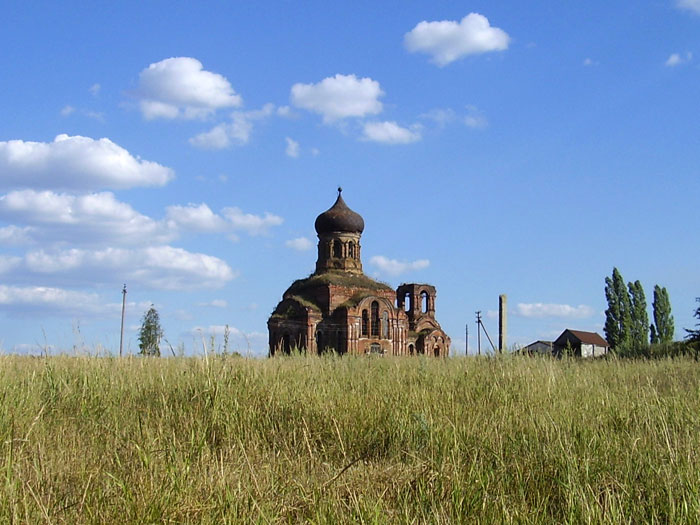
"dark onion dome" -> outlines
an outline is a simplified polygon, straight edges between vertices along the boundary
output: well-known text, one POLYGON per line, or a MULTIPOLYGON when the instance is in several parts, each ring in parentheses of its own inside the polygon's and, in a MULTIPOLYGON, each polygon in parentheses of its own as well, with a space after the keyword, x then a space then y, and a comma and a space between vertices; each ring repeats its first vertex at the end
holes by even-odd
POLYGON ((351 210, 346 204, 341 196, 342 188, 338 188, 338 196, 336 201, 332 207, 318 216, 315 222, 315 228, 318 234, 323 234, 337 232, 362 233, 364 229, 364 220, 359 214, 351 210))

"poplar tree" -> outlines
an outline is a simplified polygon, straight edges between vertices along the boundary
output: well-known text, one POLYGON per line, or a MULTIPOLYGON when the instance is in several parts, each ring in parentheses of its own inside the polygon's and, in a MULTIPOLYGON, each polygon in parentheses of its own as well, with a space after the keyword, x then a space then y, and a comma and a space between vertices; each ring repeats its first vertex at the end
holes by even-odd
POLYGON ((160 341, 163 334, 159 320, 159 314, 152 304, 144 315, 138 338, 139 342, 140 354, 146 356, 160 356, 160 341))
POLYGON ((671 313, 671 306, 669 297, 666 288, 655 284, 654 291, 654 297, 652 305, 654 322, 650 327, 651 333, 651 344, 670 344, 673 340, 675 330, 674 319, 671 313))
POLYGON ((631 332, 631 301, 625 281, 617 268, 613 268, 612 277, 605 277, 605 293, 608 307, 605 313, 606 317, 604 329, 607 341, 611 348, 618 349, 629 348, 631 332))
POLYGON ((647 349, 649 342, 649 321, 647 311, 647 305, 643 288, 641 283, 638 279, 637 281, 628 283, 629 295, 631 303, 631 315, 630 336, 631 350, 635 353, 640 353, 647 349))

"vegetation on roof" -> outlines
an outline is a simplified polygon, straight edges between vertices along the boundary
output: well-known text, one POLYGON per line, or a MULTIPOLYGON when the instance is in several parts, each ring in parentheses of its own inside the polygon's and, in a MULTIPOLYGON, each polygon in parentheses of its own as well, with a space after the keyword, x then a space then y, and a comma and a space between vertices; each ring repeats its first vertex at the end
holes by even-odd
POLYGON ((375 291, 394 291, 392 287, 385 283, 370 278, 363 274, 355 274, 343 271, 329 271, 318 274, 315 273, 304 279, 297 280, 290 286, 285 295, 288 294, 296 295, 303 294, 305 290, 322 285, 332 285, 339 286, 363 288, 375 291))
POLYGON ((373 294, 366 292, 358 292, 346 301, 337 308, 346 308, 356 306, 360 301, 373 294))
POLYGON ((275 309, 273 312, 272 317, 288 318, 297 317, 297 312, 295 307, 287 301, 290 300, 294 301, 304 307, 318 311, 321 309, 315 303, 301 296, 287 296, 275 309))

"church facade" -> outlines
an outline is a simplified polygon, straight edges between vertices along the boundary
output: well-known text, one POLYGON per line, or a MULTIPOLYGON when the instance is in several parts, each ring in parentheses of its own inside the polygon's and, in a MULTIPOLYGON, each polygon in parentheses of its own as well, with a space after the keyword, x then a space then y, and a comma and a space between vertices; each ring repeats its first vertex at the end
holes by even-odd
POLYGON ((318 253, 315 272, 306 278, 295 281, 286 291, 268 321, 270 355, 288 353, 296 349, 315 354, 334 351, 340 354, 425 355, 444 357, 449 354, 450 340, 435 318, 436 289, 429 284, 402 284, 396 290, 365 275, 362 269, 360 239, 364 229, 364 218, 346 206, 339 187, 337 200, 332 207, 318 216, 315 222, 315 228, 318 235, 318 253))

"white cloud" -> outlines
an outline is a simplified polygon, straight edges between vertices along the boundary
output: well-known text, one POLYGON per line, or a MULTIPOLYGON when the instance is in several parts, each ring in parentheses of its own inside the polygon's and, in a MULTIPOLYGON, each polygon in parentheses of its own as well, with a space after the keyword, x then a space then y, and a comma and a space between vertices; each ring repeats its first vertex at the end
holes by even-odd
POLYGON ((198 336, 202 335, 209 336, 213 335, 216 336, 223 336, 227 331, 233 335, 238 335, 244 333, 236 327, 225 325, 210 325, 206 327, 202 326, 196 326, 191 329, 189 333, 194 336, 198 336))
POLYGON ((363 117, 370 114, 379 114, 382 110, 382 104, 378 99, 384 94, 378 82, 367 77, 359 79, 353 74, 349 75, 337 74, 333 77, 328 77, 315 84, 309 84, 297 83, 292 86, 290 99, 293 105, 322 115, 324 122, 328 123, 348 117, 363 117))
POLYGON ((381 271, 391 276, 397 276, 409 272, 424 269, 428 267, 430 263, 428 259, 422 259, 410 262, 404 262, 382 256, 374 256, 370 258, 370 263, 381 271))
POLYGON ((691 52, 686 52, 685 57, 678 53, 672 53, 669 57, 664 64, 668 67, 672 67, 680 65, 684 63, 692 61, 693 56, 691 52))
POLYGON ((404 43, 409 52, 421 52, 432 56, 432 61, 440 66, 444 66, 456 60, 469 55, 503 50, 507 49, 510 41, 509 35, 501 29, 490 26, 488 19, 483 15, 476 13, 470 13, 459 22, 453 21, 420 22, 409 32, 404 35, 404 43))
POLYGON ((207 132, 203 132, 189 139, 190 144, 201 149, 212 149, 212 150, 228 148, 233 143, 240 145, 244 145, 248 143, 254 126, 254 122, 263 120, 274 114, 276 107, 272 104, 266 104, 260 110, 244 111, 236 111, 231 114, 231 122, 219 124, 207 132))
POLYGON ((676 4, 679 8, 689 10, 694 12, 700 14, 700 0, 678 0, 676 4))
POLYGON ((277 108, 276 112, 278 116, 286 118, 292 118, 296 116, 289 106, 281 106, 277 108))
POLYGON ((100 122, 105 122, 104 113, 89 110, 85 110, 81 112, 85 116, 92 119, 96 120, 100 122))
POLYGON ((483 128, 488 126, 488 122, 482 111, 475 106, 467 104, 465 116, 459 116, 457 112, 450 108, 440 108, 434 109, 426 113, 420 115, 420 118, 434 121, 441 129, 458 120, 468 127, 475 128, 483 128))
POLYGON ((285 246, 294 250, 301 251, 307 251, 313 248, 313 244, 311 240, 305 237, 300 237, 298 238, 292 239, 285 241, 285 246))
POLYGON ((224 149, 228 147, 231 142, 227 130, 228 124, 219 124, 210 130, 199 134, 189 139, 189 143, 197 148, 213 150, 224 149))
POLYGON ((599 63, 590 58, 585 58, 583 62, 583 65, 588 67, 592 66, 596 66, 600 64, 599 63))
POLYGON ((435 122, 441 128, 452 122, 456 119, 456 114, 454 110, 450 108, 445 109, 441 108, 437 108, 420 115, 420 118, 431 120, 435 122))
POLYGON ((58 288, 37 286, 23 287, 0 285, 0 308, 10 308, 15 314, 19 310, 27 309, 33 312, 38 310, 56 313, 73 314, 104 309, 99 302, 97 294, 73 291, 58 288))
POLYGON ((283 218, 267 212, 262 215, 244 213, 239 207, 228 207, 221 210, 221 215, 214 213, 204 202, 198 205, 194 204, 169 206, 166 211, 168 225, 173 230, 179 229, 189 231, 214 233, 218 232, 229 233, 233 239, 237 241, 236 232, 244 232, 252 236, 268 234, 270 228, 283 224, 283 218))
POLYGON ((286 137, 285 140, 287 145, 285 151, 286 155, 293 158, 297 158, 299 155, 299 142, 295 141, 289 137, 286 137))
POLYGON ((563 304, 527 303, 518 303, 513 315, 531 318, 557 317, 564 318, 572 318, 579 319, 592 317, 597 312, 592 308, 585 305, 572 306, 563 304))
POLYGON ((139 252, 125 253, 127 261, 130 257, 137 262, 142 262, 146 274, 153 272, 145 281, 153 288, 176 290, 203 288, 219 288, 238 275, 224 261, 216 257, 204 254, 189 252, 183 249, 166 246, 145 248, 139 252))
POLYGON ((282 224, 283 218, 267 212, 262 215, 245 213, 238 208, 225 208, 220 215, 213 212, 206 203, 167 206, 165 220, 155 220, 134 210, 129 204, 117 200, 112 192, 106 192, 78 195, 48 191, 18 190, 0 196, 0 220, 19 224, 0 228, 0 240, 18 244, 30 242, 81 245, 160 245, 175 239, 181 231, 205 233, 225 233, 242 231, 252 235, 266 234, 271 227, 282 224))
POLYGON ((229 132, 230 137, 241 144, 245 144, 249 141, 253 126, 253 122, 263 120, 273 115, 275 108, 273 104, 269 103, 264 105, 261 109, 243 112, 239 111, 232 113, 232 121, 229 132))
POLYGON ((199 303, 199 306, 204 307, 225 308, 229 305, 228 304, 226 300, 220 299, 215 299, 209 302, 199 303))
POLYGON ((139 186, 162 186, 175 176, 172 170, 157 163, 132 156, 128 151, 106 138, 96 140, 86 137, 60 134, 51 143, 33 142, 18 140, 0 141, 0 188, 22 187, 87 190, 109 188, 121 189, 139 186))
MULTIPOLYGON (((190 321, 195 318, 194 317, 189 311, 182 309, 178 309, 173 312, 173 316, 176 320, 181 321, 190 321)), ((135 327, 135 330, 137 330, 141 327, 135 327)))
POLYGON ((118 201, 111 192, 106 192, 81 195, 74 195, 49 191, 19 190, 0 196, 0 218, 9 222, 16 222, 28 226, 24 228, 13 227, 13 231, 3 229, 8 235, 12 233, 16 237, 21 234, 24 238, 45 242, 69 242, 82 245, 112 243, 122 244, 163 243, 175 237, 175 232, 164 224, 139 213, 128 204, 118 201))
POLYGON ((665 63, 666 66, 671 66, 669 67, 675 66, 681 63, 683 61, 678 53, 674 53, 669 56, 669 57, 665 63))
POLYGON ((45 248, 86 247, 163 245, 178 237, 183 232, 228 234, 237 240, 236 233, 243 232, 253 236, 267 234, 271 228, 283 223, 283 218, 268 212, 261 214, 244 213, 239 207, 224 208, 219 215, 211 210, 206 203, 167 206, 165 219, 157 220, 137 212, 129 204, 119 201, 109 192, 75 195, 50 191, 18 190, 0 196, 0 221, 12 223, 0 228, 0 241, 6 244, 40 244, 45 248))
POLYGON ((32 242, 32 236, 33 228, 25 226, 26 227, 19 227, 14 225, 10 225, 5 227, 0 228, 0 242, 7 245, 15 245, 28 244, 32 242))
POLYGON ((15 269, 22 263, 22 257, 8 256, 0 255, 0 274, 3 274, 15 269))
POLYGON ((201 62, 192 57, 173 57, 151 64, 140 73, 138 90, 141 111, 145 119, 164 118, 168 119, 179 118, 191 119, 198 118, 205 118, 221 108, 241 106, 242 98, 236 94, 228 80, 222 75, 204 70, 201 62))
MULTIPOLYGON (((38 313, 55 316, 106 317, 114 318, 120 314, 122 306, 122 302, 105 302, 97 293, 76 291, 57 287, 45 286, 12 286, 0 285, 0 309, 5 309, 8 316, 33 316, 38 313)), ((145 310, 151 303, 126 302, 127 313, 137 310, 145 310)))
POLYGON ((204 232, 221 232, 227 230, 227 223, 223 218, 213 212, 204 202, 198 205, 192 204, 185 206, 176 205, 170 206, 166 209, 167 219, 179 227, 189 231, 204 232))
POLYGON ((474 106, 466 106, 467 114, 464 118, 464 122, 466 126, 477 129, 486 127, 489 124, 486 118, 480 110, 474 106))
POLYGON ((363 139, 365 140, 390 144, 405 144, 415 142, 421 140, 421 135, 416 125, 411 129, 401 127, 396 122, 390 121, 365 123, 363 130, 363 139))
POLYGON ((237 207, 230 207, 222 209, 222 215, 228 220, 235 231, 243 231, 252 236, 267 234, 270 228, 276 226, 281 225, 283 221, 282 217, 267 212, 262 216, 246 213, 237 207))
MULTIPOLYGON (((101 122, 105 122, 104 113, 95 111, 82 109, 80 110, 80 114, 87 117, 101 122)), ((62 108, 60 112, 61 116, 66 117, 75 113, 77 108, 67 105, 62 108)))
POLYGON ((101 89, 101 85, 99 83, 95 83, 89 88, 89 92, 95 97, 99 95, 101 89))
POLYGON ((25 255, 21 264, 11 269, 16 279, 30 278, 34 281, 40 274, 43 281, 50 280, 54 282, 72 286, 81 285, 94 286, 98 284, 111 284, 115 282, 125 282, 147 288, 165 290, 188 290, 204 288, 218 288, 237 276, 237 272, 233 271, 224 261, 216 257, 169 246, 151 246, 137 249, 107 248, 98 250, 72 249, 44 251, 40 250, 30 252, 25 255))

